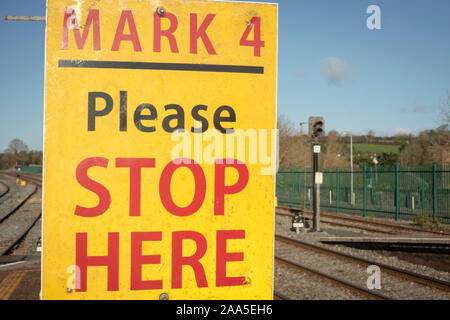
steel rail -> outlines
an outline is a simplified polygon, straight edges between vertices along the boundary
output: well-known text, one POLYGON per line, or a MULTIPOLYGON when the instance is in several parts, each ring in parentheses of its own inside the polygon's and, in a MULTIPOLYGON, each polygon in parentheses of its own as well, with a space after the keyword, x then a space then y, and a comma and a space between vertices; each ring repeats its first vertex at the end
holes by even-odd
POLYGON ((16 178, 17 178, 18 174, 20 178, 28 182, 29 182, 42 186, 42 178, 41 178, 38 176, 31 176, 27 174, 20 173, 4 172, 0 173, 2 174, 16 178))
POLYGON ((324 254, 333 256, 350 262, 359 264, 364 266, 377 265, 381 271, 388 273, 392 275, 424 285, 434 287, 446 291, 450 291, 450 282, 426 276, 391 266, 366 259, 319 246, 305 242, 289 238, 279 235, 275 235, 275 238, 280 241, 293 245, 324 254))
POLYGON ((278 297, 280 301, 281 300, 292 300, 291 298, 275 290, 273 292, 274 297, 278 297))
POLYGON ((16 206, 11 210, 4 216, 0 218, 0 223, 1 223, 8 218, 13 214, 22 206, 29 200, 29 198, 36 194, 38 187, 37 185, 33 186, 35 187, 33 191, 28 195, 16 206))
MULTIPOLYGON (((413 231, 425 233, 431 233, 441 235, 450 235, 450 233, 441 231, 429 230, 413 227, 399 225, 395 225, 390 223, 385 223, 368 220, 363 220, 358 218, 354 218, 339 216, 323 213, 322 212, 320 216, 334 219, 347 221, 356 223, 360 223, 383 227, 388 228, 413 231)), ((300 209, 296 209, 288 207, 281 206, 277 206, 276 208, 284 210, 288 210, 302 212, 304 211, 300 209)), ((312 212, 303 212, 311 216, 312 212)))
POLYGON ((25 237, 37 222, 41 217, 42 216, 42 212, 40 212, 38 216, 36 218, 24 232, 14 241, 5 249, 1 255, 2 256, 8 255, 17 244, 25 238, 25 237))
POLYGON ((28 182, 33 184, 37 184, 38 186, 42 186, 42 181, 36 178, 28 177, 22 177, 22 179, 28 182))
POLYGON ((340 279, 336 277, 326 274, 314 269, 305 266, 293 261, 285 259, 275 255, 275 259, 283 263, 294 267, 303 271, 319 277, 324 278, 342 287, 346 287, 352 291, 357 292, 367 297, 372 299, 383 300, 393 300, 390 297, 380 293, 374 292, 360 286, 351 283, 345 280, 340 279))
MULTIPOLYGON (((394 235, 398 235, 398 233, 394 232, 377 229, 361 226, 350 225, 331 221, 327 220, 321 219, 321 223, 329 224, 330 225, 337 226, 354 229, 363 230, 371 232, 378 233, 394 235)), ((292 217, 292 214, 291 214, 276 212, 276 214, 281 216, 292 217)))
POLYGON ((10 190, 9 185, 1 181, 0 180, 0 184, 4 185, 6 188, 6 190, 0 194, 0 197, 2 197, 7 194, 10 190))

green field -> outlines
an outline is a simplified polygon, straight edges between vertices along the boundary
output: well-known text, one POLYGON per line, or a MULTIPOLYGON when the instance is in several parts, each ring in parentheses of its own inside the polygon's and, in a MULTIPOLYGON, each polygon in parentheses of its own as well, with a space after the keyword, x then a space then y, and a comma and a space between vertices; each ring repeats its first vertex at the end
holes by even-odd
MULTIPOLYGON (((377 153, 375 154, 387 153, 392 152, 390 153, 398 154, 399 152, 399 145, 390 145, 370 144, 353 144, 354 151, 361 153, 377 153)), ((348 146, 349 148, 349 143, 348 146)))

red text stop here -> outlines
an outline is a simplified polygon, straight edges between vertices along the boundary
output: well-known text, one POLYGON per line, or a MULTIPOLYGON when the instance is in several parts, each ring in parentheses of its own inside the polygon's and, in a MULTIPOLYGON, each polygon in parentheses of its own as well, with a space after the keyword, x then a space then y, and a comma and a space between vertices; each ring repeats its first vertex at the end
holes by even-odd
MULTIPOLYGON (((176 159, 165 166, 160 176, 159 183, 159 196, 162 204, 169 213, 180 218, 186 217, 194 214, 201 208, 205 198, 207 186, 204 172, 201 166, 191 159, 176 159), (180 168, 187 168, 193 174, 195 189, 191 203, 183 207, 178 206, 174 201, 171 191, 171 181, 174 174, 180 168)), ((206 237, 202 233, 191 230, 172 231, 172 251, 171 284, 172 289, 182 288, 182 274, 183 266, 188 266, 192 268, 197 287, 208 287, 205 268, 200 260, 205 254, 209 246, 206 237), (188 256, 183 256, 183 241, 193 241, 196 247, 195 252, 188 256)), ((106 266, 108 270, 107 283, 107 291, 119 291, 119 250, 120 232, 109 232, 106 253, 102 256, 88 256, 88 233, 76 233, 76 290, 82 292, 87 291, 87 267, 106 266)), ((226 215, 225 196, 231 196, 240 192, 246 187, 249 179, 249 171, 245 164, 235 159, 217 159, 214 165, 214 215, 226 215), (234 184, 225 185, 226 167, 236 171, 238 178, 234 184)), ((130 290, 150 290, 163 288, 163 281, 159 279, 149 280, 143 280, 142 271, 142 266, 150 264, 161 264, 161 255, 143 255, 142 250, 143 242, 162 241, 162 231, 152 231, 150 232, 131 232, 130 283, 130 290)), ((78 216, 91 219, 99 216, 107 211, 111 203, 111 196, 108 187, 88 177, 88 168, 95 167, 107 168, 109 164, 109 159, 100 157, 85 158, 76 168, 76 178, 79 184, 97 195, 99 199, 98 204, 94 207, 76 206, 74 214, 78 216)), ((227 262, 244 260, 244 252, 227 252, 227 240, 236 239, 245 239, 245 230, 217 230, 215 247, 216 257, 216 287, 243 285, 245 281, 245 275, 227 276, 226 268, 227 262)), ((155 167, 156 158, 115 158, 115 167, 121 170, 128 169, 130 174, 129 201, 129 216, 139 217, 141 213, 141 172, 155 167)))

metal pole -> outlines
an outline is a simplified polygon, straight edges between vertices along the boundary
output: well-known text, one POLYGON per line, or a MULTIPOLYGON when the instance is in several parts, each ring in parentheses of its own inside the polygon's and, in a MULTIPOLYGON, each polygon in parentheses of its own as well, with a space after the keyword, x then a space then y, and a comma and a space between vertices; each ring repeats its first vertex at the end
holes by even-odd
POLYGON ((364 186, 363 188, 364 192, 363 197, 363 216, 366 217, 367 215, 367 180, 366 176, 367 174, 366 170, 367 170, 365 165, 364 164, 363 171, 363 182, 364 186))
POLYGON ((40 21, 45 22, 46 20, 45 16, 16 16, 6 15, 5 18, 5 20, 16 21, 40 21))
POLYGON ((306 160, 307 142, 307 138, 303 139, 303 125, 308 124, 307 122, 300 122, 301 134, 301 136, 304 141, 304 165, 303 182, 304 186, 303 195, 303 210, 306 211, 306 160))
POLYGON ((353 152, 352 137, 352 133, 347 131, 344 131, 343 134, 345 135, 349 135, 350 137, 350 160, 351 178, 351 194, 350 201, 351 205, 354 205, 353 188, 353 152))
POLYGON ((353 187, 353 156, 352 139, 352 134, 350 134, 350 153, 351 177, 351 204, 354 205, 353 187))
POLYGON ((421 195, 422 211, 422 213, 425 208, 425 173, 426 172, 422 171, 422 184, 421 195))
POLYGON ((320 231, 320 188, 318 184, 316 184, 315 177, 316 173, 318 170, 318 153, 314 152, 314 146, 319 144, 317 142, 313 142, 313 153, 312 151, 313 157, 313 210, 313 226, 312 231, 320 231))
POLYGON ((314 185, 315 193, 315 201, 314 214, 313 227, 313 231, 320 231, 320 184, 316 184, 314 185))
POLYGON ((399 220, 400 202, 399 195, 400 197, 399 188, 400 188, 399 181, 399 165, 396 165, 395 168, 395 200, 396 212, 395 219, 396 221, 399 220))
POLYGON ((436 174, 437 168, 436 164, 433 164, 433 174, 432 178, 433 188, 433 199, 432 197, 433 205, 433 221, 436 221, 437 213, 437 178, 436 174))
POLYGON ((340 195, 340 169, 341 168, 337 167, 337 183, 336 200, 336 213, 339 213, 339 209, 340 195))
POLYGON ((303 173, 304 179, 303 178, 304 187, 304 207, 304 211, 306 211, 306 162, 307 142, 307 138, 305 138, 304 145, 304 175, 303 173))

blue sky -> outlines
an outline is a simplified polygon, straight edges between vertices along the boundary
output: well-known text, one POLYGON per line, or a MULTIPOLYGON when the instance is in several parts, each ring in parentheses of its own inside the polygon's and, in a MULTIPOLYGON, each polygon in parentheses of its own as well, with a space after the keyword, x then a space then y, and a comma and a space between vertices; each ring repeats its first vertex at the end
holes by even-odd
MULTIPOLYGON (((403 132, 417 133, 421 130, 435 128, 440 124, 439 111, 450 93, 450 1, 400 0, 382 1, 348 0, 344 1, 326 0, 307 1, 279 0, 279 7, 279 44, 278 113, 286 116, 296 124, 301 121, 307 121, 309 116, 324 116, 327 130, 348 131, 361 134, 371 130, 380 135, 390 135, 403 132), (366 10, 369 5, 378 5, 381 10, 381 30, 369 30, 366 26, 367 15, 366 10)), ((16 22, 3 20, 4 15, 45 15, 45 0, 5 0, 0 2, 0 98, 0 151, 6 148, 9 141, 15 138, 22 139, 31 149, 42 150, 42 137, 44 77, 45 24, 41 22, 16 22)))

